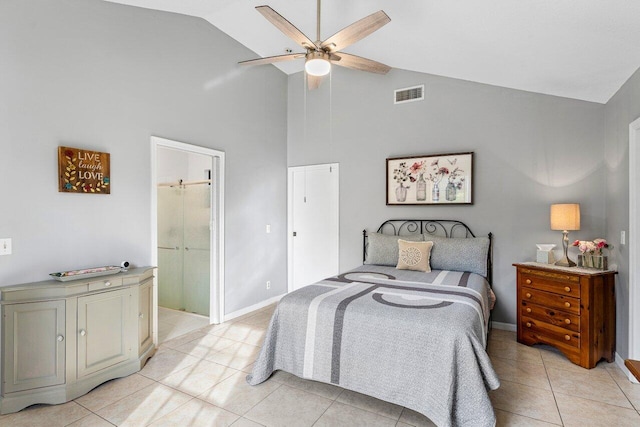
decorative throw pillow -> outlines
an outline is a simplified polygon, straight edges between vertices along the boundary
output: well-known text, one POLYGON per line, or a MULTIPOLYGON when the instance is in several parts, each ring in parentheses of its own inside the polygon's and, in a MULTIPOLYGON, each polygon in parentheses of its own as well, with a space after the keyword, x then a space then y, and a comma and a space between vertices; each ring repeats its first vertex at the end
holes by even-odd
POLYGON ((434 244, 431 254, 431 268, 438 270, 464 271, 475 273, 485 277, 487 276, 487 261, 490 242, 488 237, 464 238, 448 238, 426 234, 424 236, 426 241, 432 241, 434 244))
POLYGON ((423 237, 421 234, 401 236, 391 235, 387 235, 379 233, 369 233, 368 236, 367 255, 364 264, 390 266, 395 266, 398 261, 398 240, 403 239, 409 241, 423 241, 423 237))
POLYGON ((399 254, 396 268, 399 269, 427 272, 431 272, 430 263, 430 254, 433 246, 433 242, 424 242, 408 241, 399 239, 398 244, 399 254))

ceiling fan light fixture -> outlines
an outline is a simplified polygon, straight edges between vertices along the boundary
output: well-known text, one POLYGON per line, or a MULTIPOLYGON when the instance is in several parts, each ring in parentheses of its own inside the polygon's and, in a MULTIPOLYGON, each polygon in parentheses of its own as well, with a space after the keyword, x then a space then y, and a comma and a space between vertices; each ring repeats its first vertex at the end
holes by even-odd
POLYGON ((323 76, 328 74, 331 70, 331 64, 329 61, 329 56, 327 53, 315 51, 316 52, 311 52, 306 55, 305 70, 309 75, 316 76, 323 76))

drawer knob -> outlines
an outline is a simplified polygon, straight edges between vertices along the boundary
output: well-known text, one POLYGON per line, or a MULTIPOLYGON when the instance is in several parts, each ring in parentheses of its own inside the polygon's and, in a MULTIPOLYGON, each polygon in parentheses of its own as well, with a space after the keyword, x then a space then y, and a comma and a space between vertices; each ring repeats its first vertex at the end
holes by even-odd
POLYGON ((563 321, 568 325, 569 324, 571 324, 571 320, 567 318, 563 321))
POLYGON ((87 335, 86 334, 86 331, 83 329, 80 330, 80 335, 83 336, 87 335))
POLYGON ((531 284, 532 283, 531 279, 526 279, 525 282, 527 284, 531 284))
POLYGON ((526 309, 527 313, 531 313, 532 309, 528 307, 526 309))
POLYGON ((62 335, 58 335, 57 337, 57 341, 60 342, 64 341, 64 336, 62 335))
POLYGON ((564 336, 565 340, 569 341, 571 339, 570 335, 566 335, 564 336))
POLYGON ((531 293, 528 293, 527 291, 526 296, 527 298, 531 298, 532 297, 531 293))
POLYGON ((571 304, 570 302, 566 302, 564 303, 565 307, 569 308, 570 306, 571 308, 571 304))
POLYGON ((527 322, 526 325, 527 327, 531 327, 533 325, 529 322, 527 322))
POLYGON ((111 282, 108 281, 104 283, 105 287, 107 287, 111 286, 111 282))
POLYGON ((571 288, 567 286, 563 289, 567 292, 570 292, 571 290, 571 288))

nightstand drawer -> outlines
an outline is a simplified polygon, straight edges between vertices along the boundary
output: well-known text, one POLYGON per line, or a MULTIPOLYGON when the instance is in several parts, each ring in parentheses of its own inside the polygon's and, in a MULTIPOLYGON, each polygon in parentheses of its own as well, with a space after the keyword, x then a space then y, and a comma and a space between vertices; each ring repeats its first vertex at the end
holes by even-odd
POLYGON ((524 333, 534 333, 539 340, 554 344, 560 344, 580 348, 580 333, 567 330, 526 316, 521 316, 521 327, 524 333))
POLYGON ((522 303, 527 302, 532 303, 550 308, 557 309, 570 313, 580 315, 580 300, 576 298, 555 294, 531 288, 523 287, 521 295, 522 303))
POLYGON ((563 328, 569 331, 580 332, 580 316, 564 312, 559 310, 532 304, 526 301, 522 301, 521 308, 521 316, 525 317, 529 317, 548 324, 563 328))
POLYGON ((529 272, 524 272, 522 275, 522 286, 538 289, 558 294, 571 296, 576 298, 580 298, 580 288, 579 277, 564 274, 540 272, 530 270, 529 272))

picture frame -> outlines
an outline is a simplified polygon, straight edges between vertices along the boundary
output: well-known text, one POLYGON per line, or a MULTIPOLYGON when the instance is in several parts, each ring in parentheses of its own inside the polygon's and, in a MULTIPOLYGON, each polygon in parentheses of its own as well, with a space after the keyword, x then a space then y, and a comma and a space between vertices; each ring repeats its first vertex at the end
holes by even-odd
POLYGON ((469 205, 473 204, 473 152, 462 152, 460 153, 452 153, 390 158, 386 158, 386 205, 469 205))

